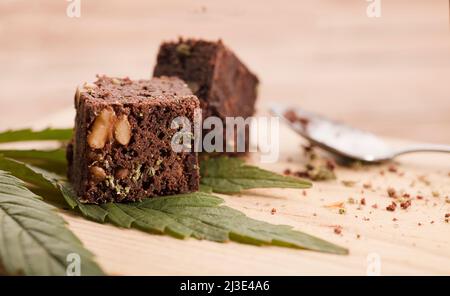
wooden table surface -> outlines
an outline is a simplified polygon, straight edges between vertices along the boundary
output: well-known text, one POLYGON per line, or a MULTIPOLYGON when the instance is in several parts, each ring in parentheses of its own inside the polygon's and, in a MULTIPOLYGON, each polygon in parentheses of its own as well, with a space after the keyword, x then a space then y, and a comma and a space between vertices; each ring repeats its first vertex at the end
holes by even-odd
MULTIPOLYGON (((161 40, 172 39, 180 35, 224 40, 262 80, 258 108, 261 114, 272 100, 288 102, 390 137, 419 141, 450 143, 450 78, 449 5, 447 0, 421 1, 383 1, 381 18, 367 18, 366 13, 367 2, 362 0, 336 1, 327 0, 293 1, 209 1, 143 1, 81 0, 81 18, 66 17, 66 1, 18 1, 0 2, 0 125, 2 129, 23 127, 70 126, 73 121, 73 92, 78 83, 95 79, 96 73, 145 79, 151 75, 157 49, 161 40)), ((450 159, 447 155, 426 154, 399 157, 399 169, 404 175, 387 172, 383 175, 378 172, 386 167, 373 167, 360 170, 339 169, 337 181, 317 182, 305 197, 301 191, 292 189, 252 190, 241 196, 224 197, 227 204, 255 218, 275 223, 284 223, 350 248, 350 256, 337 256, 273 247, 254 247, 233 243, 221 244, 190 239, 185 241, 97 224, 69 215, 64 215, 73 230, 96 255, 101 265, 110 273, 119 274, 366 274, 368 254, 380 257, 382 274, 450 274, 450 224, 444 222, 444 215, 450 211, 446 196, 450 195, 450 159), (390 201, 386 193, 388 186, 425 196, 425 200, 414 200, 411 208, 390 213, 384 209, 390 201), (345 216, 325 206, 334 202, 365 196, 367 205, 359 210, 357 205, 348 205, 345 216), (361 194, 361 185, 368 180, 375 186, 361 194), (357 180, 355 187, 344 187, 340 180, 357 180), (342 235, 336 235, 333 230, 335 224, 343 227, 342 235), (424 174, 431 181, 430 186, 421 181, 424 174), (433 197, 432 191, 439 191, 439 197, 433 197), (272 208, 278 209, 275 215, 270 214, 272 208), (378 203, 378 210, 370 207, 378 203)), ((292 145, 282 145, 282 160, 265 168, 281 172, 286 168, 300 167, 303 162, 298 146, 301 140, 284 127, 281 139, 288 139, 292 145), (286 163, 287 157, 294 157, 294 163, 286 163)))

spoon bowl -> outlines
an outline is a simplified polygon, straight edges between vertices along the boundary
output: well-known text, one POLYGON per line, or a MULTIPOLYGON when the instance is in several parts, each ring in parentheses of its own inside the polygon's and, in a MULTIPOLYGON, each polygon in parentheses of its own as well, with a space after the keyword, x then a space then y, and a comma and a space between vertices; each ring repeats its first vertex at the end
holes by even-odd
POLYGON ((308 140, 315 145, 335 154, 348 158, 368 162, 381 162, 390 160, 399 155, 412 152, 420 152, 424 151, 433 152, 450 152, 450 145, 425 144, 397 149, 392 147, 383 140, 372 133, 360 130, 339 122, 331 120, 319 115, 296 108, 287 107, 279 105, 273 105, 270 109, 271 113, 279 117, 296 132, 308 140))

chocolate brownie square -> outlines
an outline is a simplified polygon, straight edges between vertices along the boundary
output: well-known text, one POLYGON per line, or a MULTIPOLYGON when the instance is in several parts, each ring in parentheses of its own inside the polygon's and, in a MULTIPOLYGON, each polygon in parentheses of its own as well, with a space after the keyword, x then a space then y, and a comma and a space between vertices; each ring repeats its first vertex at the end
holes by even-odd
MULTIPOLYGON (((227 117, 242 117, 246 118, 254 114, 257 95, 258 78, 242 63, 232 51, 223 44, 221 40, 214 42, 192 39, 180 39, 175 42, 165 42, 160 47, 153 75, 157 77, 164 76, 176 76, 184 80, 199 99, 203 112, 203 118, 210 116, 217 116, 223 120, 227 117)), ((246 144, 248 148, 248 131, 247 129, 246 144)), ((229 138, 223 142, 230 142, 229 138)))
POLYGON ((82 202, 94 203, 135 201, 148 197, 190 192, 198 190, 199 184, 199 175, 197 154, 189 149, 179 152, 173 150, 171 144, 172 137, 178 131, 171 126, 174 118, 182 116, 193 122, 195 109, 199 107, 199 102, 184 82, 177 78, 165 77, 133 81, 127 78, 120 79, 102 76, 93 84, 85 84, 77 90, 75 97, 76 115, 74 137, 71 148, 67 149, 69 165, 68 176, 82 202))

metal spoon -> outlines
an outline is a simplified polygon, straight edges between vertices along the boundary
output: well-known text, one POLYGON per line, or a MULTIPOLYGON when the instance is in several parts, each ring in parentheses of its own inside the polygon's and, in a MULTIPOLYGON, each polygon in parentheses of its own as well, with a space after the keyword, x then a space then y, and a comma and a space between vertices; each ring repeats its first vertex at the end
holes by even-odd
POLYGON ((409 146, 402 148, 394 148, 373 134, 365 131, 359 130, 349 126, 300 109, 274 105, 269 109, 273 114, 278 116, 294 130, 312 143, 326 150, 341 156, 356 160, 360 160, 368 162, 381 162, 389 160, 399 155, 414 152, 445 152, 450 153, 450 145, 428 144, 424 144, 409 146))

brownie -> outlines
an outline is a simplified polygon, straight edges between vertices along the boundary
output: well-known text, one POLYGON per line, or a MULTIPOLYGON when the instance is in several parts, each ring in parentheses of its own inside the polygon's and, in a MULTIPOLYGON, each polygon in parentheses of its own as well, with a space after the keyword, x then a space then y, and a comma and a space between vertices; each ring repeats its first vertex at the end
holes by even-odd
MULTIPOLYGON (((133 81, 127 78, 120 79, 102 76, 93 84, 84 84, 82 88, 77 89, 75 100, 76 113, 74 138, 67 150, 67 157, 69 164, 68 176, 81 201, 91 203, 136 201, 148 197, 190 192, 198 190, 199 184, 199 174, 197 154, 189 149, 182 152, 174 152, 171 146, 172 135, 179 130, 171 128, 172 120, 179 116, 187 117, 192 123, 195 109, 199 107, 199 101, 183 81, 175 77, 171 78, 165 77, 133 81)), ((194 140, 192 136, 189 148, 194 140)))
MULTIPOLYGON (((257 95, 258 78, 244 65, 232 51, 223 44, 221 40, 214 42, 192 39, 180 39, 175 42, 165 42, 160 47, 153 75, 157 77, 164 76, 176 76, 184 80, 199 99, 203 112, 203 118, 210 116, 218 116, 224 121, 226 117, 242 117, 246 118, 254 114, 257 95)), ((248 129, 247 131, 246 141, 248 146, 248 129)), ((230 142, 229 138, 223 142, 230 142)))

